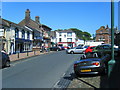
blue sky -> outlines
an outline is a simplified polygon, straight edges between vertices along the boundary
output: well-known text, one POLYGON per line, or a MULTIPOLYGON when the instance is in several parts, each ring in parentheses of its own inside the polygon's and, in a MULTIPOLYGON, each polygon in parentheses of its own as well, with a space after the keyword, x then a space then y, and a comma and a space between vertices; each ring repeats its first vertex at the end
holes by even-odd
MULTIPOLYGON (((61 29, 77 28, 83 31, 86 31, 92 34, 95 34, 95 31, 101 26, 105 26, 108 24, 110 28, 111 18, 111 11, 110 2, 3 2, 2 5, 2 16, 3 18, 13 22, 18 23, 25 17, 25 13, 26 9, 30 9, 31 13, 31 17, 34 21, 35 17, 36 16, 40 16, 40 21, 41 23, 46 25, 52 28, 52 30, 61 29)), ((118 3, 115 3, 115 27, 118 26, 118 3)))

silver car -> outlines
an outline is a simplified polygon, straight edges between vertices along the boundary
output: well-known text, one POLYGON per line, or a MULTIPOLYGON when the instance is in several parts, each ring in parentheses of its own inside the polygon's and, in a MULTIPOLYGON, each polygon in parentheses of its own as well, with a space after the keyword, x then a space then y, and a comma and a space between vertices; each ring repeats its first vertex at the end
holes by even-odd
POLYGON ((83 47, 76 47, 66 50, 66 53, 70 54, 69 53, 71 54, 78 53, 85 53, 83 52, 87 49, 83 47))

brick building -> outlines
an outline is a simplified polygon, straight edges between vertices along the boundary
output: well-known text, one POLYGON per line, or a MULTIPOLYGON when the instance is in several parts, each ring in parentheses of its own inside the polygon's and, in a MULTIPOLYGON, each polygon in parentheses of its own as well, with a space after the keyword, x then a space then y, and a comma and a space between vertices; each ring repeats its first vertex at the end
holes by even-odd
MULTIPOLYGON (((96 29, 96 41, 98 42, 102 41, 106 44, 111 44, 111 30, 108 26, 108 24, 105 28, 105 26, 101 26, 97 31, 96 29)), ((117 33, 118 30, 116 29, 118 28, 114 28, 114 33, 117 33)))

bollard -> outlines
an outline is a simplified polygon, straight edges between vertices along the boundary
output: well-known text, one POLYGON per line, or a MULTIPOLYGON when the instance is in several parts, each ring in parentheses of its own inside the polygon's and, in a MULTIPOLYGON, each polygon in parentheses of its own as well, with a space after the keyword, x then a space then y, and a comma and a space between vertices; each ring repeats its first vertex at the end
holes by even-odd
POLYGON ((34 51, 34 56, 35 54, 35 49, 34 51))
POLYGON ((18 53, 18 59, 19 57, 19 51, 18 53))
POLYGON ((110 60, 108 63, 108 77, 110 77, 110 74, 116 62, 115 60, 110 60))
POLYGON ((27 50, 27 56, 29 56, 28 49, 27 50))

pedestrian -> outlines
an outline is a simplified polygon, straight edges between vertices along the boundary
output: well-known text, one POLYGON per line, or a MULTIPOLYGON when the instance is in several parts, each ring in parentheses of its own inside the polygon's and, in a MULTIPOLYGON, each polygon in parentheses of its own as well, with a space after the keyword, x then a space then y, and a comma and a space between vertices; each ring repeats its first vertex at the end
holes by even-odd
POLYGON ((4 49, 2 49, 1 52, 6 53, 6 50, 4 49))

